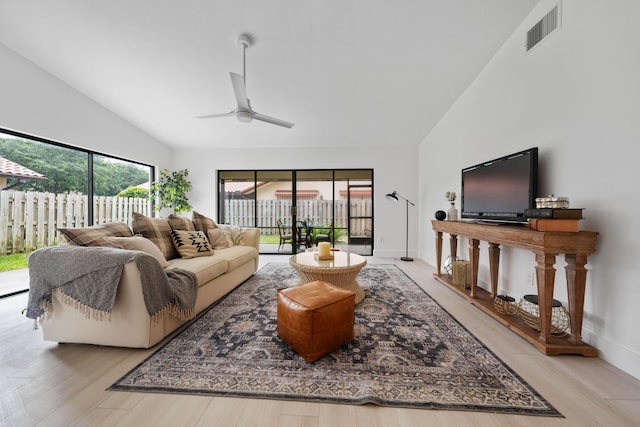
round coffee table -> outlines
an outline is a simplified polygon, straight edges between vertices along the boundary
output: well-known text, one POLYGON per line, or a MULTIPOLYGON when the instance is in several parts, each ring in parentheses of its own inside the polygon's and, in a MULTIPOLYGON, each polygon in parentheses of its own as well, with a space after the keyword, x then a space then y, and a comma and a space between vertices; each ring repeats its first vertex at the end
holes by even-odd
POLYGON ((361 269, 365 266, 367 262, 365 258, 357 254, 340 251, 333 251, 334 259, 328 260, 320 260, 315 258, 314 252, 305 252, 294 255, 290 258, 289 263, 298 273, 300 277, 298 284, 302 284, 318 280, 329 283, 341 288, 353 291, 355 294, 355 304, 359 303, 364 298, 365 292, 357 282, 356 278, 361 269))

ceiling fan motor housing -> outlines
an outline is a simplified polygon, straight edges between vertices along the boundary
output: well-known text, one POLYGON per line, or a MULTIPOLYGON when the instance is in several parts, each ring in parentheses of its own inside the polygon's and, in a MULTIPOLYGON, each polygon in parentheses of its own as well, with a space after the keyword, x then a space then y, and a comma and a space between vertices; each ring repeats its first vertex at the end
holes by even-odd
POLYGON ((245 111, 237 111, 236 113, 236 117, 238 121, 243 122, 251 122, 253 119, 253 114, 249 112, 245 111))

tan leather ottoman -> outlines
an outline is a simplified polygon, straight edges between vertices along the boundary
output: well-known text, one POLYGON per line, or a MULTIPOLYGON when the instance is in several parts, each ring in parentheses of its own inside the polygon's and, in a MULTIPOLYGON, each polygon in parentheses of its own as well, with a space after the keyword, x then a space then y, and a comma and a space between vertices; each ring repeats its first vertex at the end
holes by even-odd
POLYGON ((277 303, 277 332, 279 337, 309 362, 313 362, 330 353, 343 345, 352 341, 354 337, 354 322, 355 292, 338 288, 321 281, 315 281, 309 283, 289 288, 278 290, 277 303))

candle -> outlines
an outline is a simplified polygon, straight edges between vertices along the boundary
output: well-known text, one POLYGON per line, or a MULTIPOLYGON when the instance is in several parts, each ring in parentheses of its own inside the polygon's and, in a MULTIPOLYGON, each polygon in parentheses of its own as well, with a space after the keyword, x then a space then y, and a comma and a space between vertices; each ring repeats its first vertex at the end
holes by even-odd
POLYGON ((321 257, 326 257, 330 256, 330 243, 328 242, 320 242, 318 245, 318 255, 321 257))

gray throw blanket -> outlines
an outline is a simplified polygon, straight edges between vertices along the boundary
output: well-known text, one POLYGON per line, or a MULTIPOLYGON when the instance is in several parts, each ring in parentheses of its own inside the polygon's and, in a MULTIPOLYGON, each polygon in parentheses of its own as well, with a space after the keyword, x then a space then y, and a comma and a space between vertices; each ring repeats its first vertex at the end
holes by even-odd
POLYGON ((54 292, 67 304, 75 306, 89 317, 99 320, 108 320, 114 303, 118 286, 125 264, 135 260, 139 269, 146 308, 154 324, 169 314, 182 319, 193 318, 198 286, 195 274, 183 269, 163 269, 155 258, 143 252, 104 247, 86 247, 69 245, 44 248, 32 252, 28 258, 30 281, 30 289, 26 317, 38 320, 45 314, 50 314, 52 310, 51 297, 54 292))

